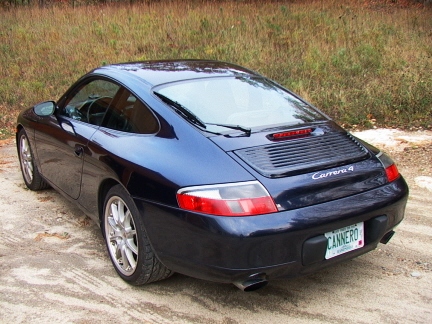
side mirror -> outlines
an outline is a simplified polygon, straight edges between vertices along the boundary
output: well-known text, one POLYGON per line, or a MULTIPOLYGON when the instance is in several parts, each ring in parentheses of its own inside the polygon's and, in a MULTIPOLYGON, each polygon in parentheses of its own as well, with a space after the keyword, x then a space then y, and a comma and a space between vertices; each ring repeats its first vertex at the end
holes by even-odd
POLYGON ((52 101, 46 101, 48 102, 43 102, 35 105, 33 108, 34 113, 39 116, 42 117, 50 116, 50 115, 54 114, 56 107, 56 103, 52 101))

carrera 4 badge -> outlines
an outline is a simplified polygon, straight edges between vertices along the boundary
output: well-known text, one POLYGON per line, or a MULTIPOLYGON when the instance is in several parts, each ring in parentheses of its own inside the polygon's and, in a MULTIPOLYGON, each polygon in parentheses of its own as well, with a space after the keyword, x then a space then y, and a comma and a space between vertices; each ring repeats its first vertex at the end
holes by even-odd
POLYGON ((316 180, 333 176, 338 175, 349 172, 353 172, 354 170, 354 166, 350 166, 350 167, 337 170, 333 171, 325 172, 317 172, 312 175, 312 179, 316 180))

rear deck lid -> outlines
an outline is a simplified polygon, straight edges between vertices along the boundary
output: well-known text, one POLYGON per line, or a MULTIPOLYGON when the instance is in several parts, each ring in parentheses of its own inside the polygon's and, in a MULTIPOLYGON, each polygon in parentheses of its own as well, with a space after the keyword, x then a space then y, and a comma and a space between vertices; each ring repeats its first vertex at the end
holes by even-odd
MULTIPOLYGON (((274 132, 254 133, 251 138, 211 138, 215 143, 226 150, 228 154, 259 180, 267 189, 275 201, 280 210, 294 209, 329 201, 363 192, 387 183, 384 169, 381 163, 372 152, 371 152, 354 137, 336 125, 331 123, 312 126, 312 132, 302 132, 297 136, 288 136, 282 140, 274 140, 274 132), (256 146, 245 147, 248 141, 256 146)), ((282 130, 289 135, 296 129, 282 130)))
POLYGON ((238 157, 260 174, 266 177, 273 178, 283 177, 295 174, 330 168, 357 162, 369 158, 369 152, 349 134, 345 132, 322 133, 322 134, 292 139, 255 147, 240 149, 234 152, 238 157))

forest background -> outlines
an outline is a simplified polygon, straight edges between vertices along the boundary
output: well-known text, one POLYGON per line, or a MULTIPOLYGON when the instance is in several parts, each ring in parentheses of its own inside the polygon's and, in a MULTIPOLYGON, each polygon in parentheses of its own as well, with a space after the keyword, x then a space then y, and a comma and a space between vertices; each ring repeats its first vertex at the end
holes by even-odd
POLYGON ((206 1, 202 0, 152 1, 18 0, 0 0, 0 139, 12 136, 17 115, 21 110, 41 101, 58 99, 77 78, 95 67, 111 63, 142 60, 182 58, 216 59, 243 65, 273 79, 300 95, 348 128, 393 127, 408 129, 432 129, 432 1, 398 0, 353 0, 349 1, 327 0, 253 1, 206 1))

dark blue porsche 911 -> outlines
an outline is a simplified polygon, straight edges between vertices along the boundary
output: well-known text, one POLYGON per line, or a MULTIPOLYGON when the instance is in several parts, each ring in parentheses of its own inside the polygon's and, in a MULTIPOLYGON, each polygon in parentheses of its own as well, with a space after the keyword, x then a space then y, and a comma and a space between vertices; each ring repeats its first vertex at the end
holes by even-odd
POLYGON ((233 283, 245 291, 258 289, 272 279, 303 275, 372 250, 380 243, 387 243, 394 233, 393 229, 402 221, 408 194, 407 185, 390 158, 374 147, 352 136, 314 107, 276 83, 248 69, 224 62, 197 60, 175 60, 126 63, 100 67, 83 76, 59 100, 40 103, 19 114, 17 126, 17 146, 23 178, 28 188, 38 190, 51 186, 76 204, 101 226, 111 260, 120 277, 131 284, 139 285, 167 278, 174 272, 223 283, 233 283))

